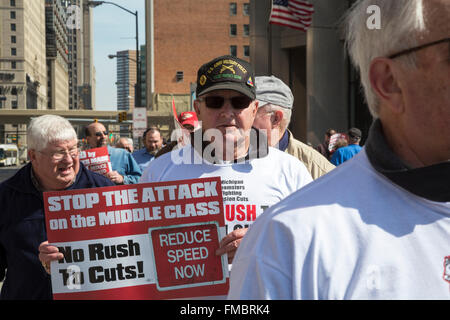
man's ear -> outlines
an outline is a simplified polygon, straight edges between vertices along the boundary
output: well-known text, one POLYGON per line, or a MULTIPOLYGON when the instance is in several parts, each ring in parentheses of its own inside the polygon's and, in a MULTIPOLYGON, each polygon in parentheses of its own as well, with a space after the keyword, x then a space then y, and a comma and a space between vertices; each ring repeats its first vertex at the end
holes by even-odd
POLYGON ((370 66, 369 73, 369 77, 372 88, 377 95, 379 100, 385 105, 390 106, 391 112, 400 113, 403 111, 403 93, 399 84, 398 71, 399 71, 393 60, 381 57, 373 60, 370 66))
POLYGON ((28 157, 30 160, 31 161, 35 161, 36 157, 36 152, 33 148, 32 150, 28 150, 28 157))
POLYGON ((279 110, 272 112, 271 119, 272 129, 280 126, 281 122, 283 119, 283 112, 279 110))
POLYGON ((197 114, 198 117, 200 114, 199 102, 196 98, 196 100, 194 100, 194 109, 197 114))
POLYGON ((252 116, 255 118, 258 111, 259 105, 259 101, 255 100, 254 100, 252 104, 253 109, 252 112, 252 116))

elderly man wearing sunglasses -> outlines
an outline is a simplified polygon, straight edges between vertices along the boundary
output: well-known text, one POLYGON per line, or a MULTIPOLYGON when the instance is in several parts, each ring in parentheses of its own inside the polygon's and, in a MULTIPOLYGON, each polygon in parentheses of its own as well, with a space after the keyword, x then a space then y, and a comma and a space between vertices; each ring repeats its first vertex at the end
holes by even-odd
POLYGON ((141 177, 141 182, 154 182, 220 176, 222 180, 225 219, 227 228, 226 235, 221 242, 216 254, 228 254, 228 260, 230 264, 237 248, 248 227, 264 210, 310 182, 312 178, 304 165, 298 159, 267 145, 267 136, 252 127, 259 103, 255 100, 254 77, 250 63, 232 56, 221 56, 205 64, 198 69, 196 96, 194 104, 202 128, 191 133, 191 140, 188 145, 163 155, 151 162, 141 177))

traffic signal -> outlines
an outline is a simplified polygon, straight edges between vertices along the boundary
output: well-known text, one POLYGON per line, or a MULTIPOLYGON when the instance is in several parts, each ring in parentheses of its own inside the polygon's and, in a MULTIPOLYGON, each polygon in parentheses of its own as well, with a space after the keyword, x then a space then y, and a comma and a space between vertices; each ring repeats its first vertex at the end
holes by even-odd
POLYGON ((118 117, 118 121, 119 123, 127 120, 127 112, 125 111, 121 112, 119 112, 118 117))

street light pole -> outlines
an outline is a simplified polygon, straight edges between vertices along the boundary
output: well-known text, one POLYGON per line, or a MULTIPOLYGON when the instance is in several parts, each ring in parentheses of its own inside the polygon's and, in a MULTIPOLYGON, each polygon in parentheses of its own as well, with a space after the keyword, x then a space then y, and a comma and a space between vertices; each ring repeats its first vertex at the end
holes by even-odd
POLYGON ((137 67, 136 65, 137 71, 136 70, 137 80, 137 86, 136 91, 137 89, 135 105, 136 108, 140 107, 141 103, 141 76, 140 67, 141 69, 140 62, 139 46, 138 33, 138 12, 136 9, 136 16, 135 14, 136 20, 136 59, 137 67))
POLYGON ((135 16, 136 32, 136 78, 137 76, 136 83, 136 91, 135 107, 140 107, 141 101, 141 75, 140 68, 141 70, 140 61, 139 47, 138 24, 138 11, 133 12, 115 3, 107 1, 89 1, 88 0, 87 5, 91 7, 96 7, 103 4, 110 4, 120 8, 121 9, 135 16))

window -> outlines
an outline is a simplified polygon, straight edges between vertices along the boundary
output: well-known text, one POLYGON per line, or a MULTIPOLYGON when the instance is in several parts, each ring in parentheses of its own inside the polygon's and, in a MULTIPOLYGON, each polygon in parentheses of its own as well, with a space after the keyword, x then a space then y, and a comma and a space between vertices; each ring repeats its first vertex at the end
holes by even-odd
POLYGON ((245 57, 249 57, 250 55, 250 47, 248 45, 244 45, 244 55, 245 57))
POLYGON ((16 36, 11 36, 11 43, 16 43, 16 36))
POLYGON ((11 108, 13 109, 17 109, 18 107, 18 101, 16 100, 12 100, 11 103, 11 108))
POLYGON ((184 76, 184 72, 182 71, 177 71, 176 74, 176 81, 179 82, 183 81, 184 76))
POLYGON ((230 55, 235 56, 237 56, 237 46, 235 45, 231 45, 230 48, 230 55))
POLYGON ((244 24, 243 27, 243 36, 248 37, 250 34, 250 25, 248 24, 244 24))
POLYGON ((16 31, 16 24, 12 23, 11 23, 10 27, 11 31, 16 31))
POLYGON ((250 4, 248 3, 244 3, 243 6, 243 15, 245 16, 249 16, 250 14, 250 4))
POLYGON ((237 14, 237 3, 230 3, 229 8, 230 12, 230 16, 238 15, 237 14))
POLYGON ((16 69, 17 68, 16 61, 11 61, 11 69, 16 69))
POLYGON ((10 19, 16 19, 16 12, 14 11, 10 11, 10 19))
POLYGON ((230 24, 230 36, 236 36, 237 34, 237 25, 235 24, 230 24))
POLYGON ((16 48, 11 48, 11 54, 12 56, 16 56, 17 55, 17 51, 16 48))
POLYGON ((16 5, 15 0, 10 0, 10 6, 15 7, 16 5))

